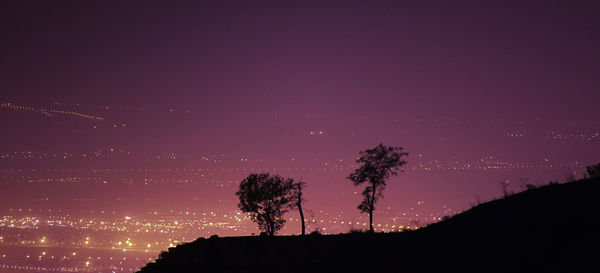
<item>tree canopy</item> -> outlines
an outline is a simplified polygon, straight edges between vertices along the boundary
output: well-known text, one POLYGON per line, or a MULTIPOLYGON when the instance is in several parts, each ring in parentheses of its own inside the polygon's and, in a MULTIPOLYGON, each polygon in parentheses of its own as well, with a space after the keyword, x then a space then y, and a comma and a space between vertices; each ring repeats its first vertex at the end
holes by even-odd
POLYGON ((295 190, 297 186, 291 178, 284 178, 278 175, 271 175, 268 173, 261 173, 259 174, 251 174, 240 182, 238 193, 235 194, 239 197, 239 202, 238 206, 242 211, 250 214, 254 222, 256 222, 261 230, 272 236, 284 226, 285 220, 283 216, 290 209, 296 205, 296 199, 295 190))

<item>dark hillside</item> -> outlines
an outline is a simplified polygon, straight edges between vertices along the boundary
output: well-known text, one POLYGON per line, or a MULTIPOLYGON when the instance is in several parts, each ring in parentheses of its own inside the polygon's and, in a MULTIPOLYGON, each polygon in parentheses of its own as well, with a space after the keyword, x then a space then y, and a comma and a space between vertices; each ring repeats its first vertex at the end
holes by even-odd
POLYGON ((564 184, 555 184, 533 189, 501 199, 482 204, 447 220, 416 231, 399 233, 356 234, 265 237, 238 237, 201 239, 169 249, 154 263, 150 263, 140 271, 145 273, 166 272, 397 272, 600 272, 599 237, 600 178, 564 184))

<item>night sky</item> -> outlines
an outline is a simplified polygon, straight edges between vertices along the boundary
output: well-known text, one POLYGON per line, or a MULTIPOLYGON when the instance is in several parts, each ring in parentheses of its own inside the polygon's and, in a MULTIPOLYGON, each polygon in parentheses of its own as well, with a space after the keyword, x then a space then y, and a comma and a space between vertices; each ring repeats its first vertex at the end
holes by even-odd
POLYGON ((537 184, 582 177, 584 166, 600 163, 600 45, 599 2, 595 1, 362 1, 241 1, 237 2, 163 1, 11 1, 0 5, 0 155, 0 204, 2 209, 34 207, 112 209, 130 213, 159 209, 235 209, 237 183, 251 172, 266 171, 305 180, 308 210, 358 213, 361 188, 354 188, 347 178, 360 151, 381 143, 403 147, 409 154, 404 173, 390 179, 377 213, 394 213, 425 204, 427 212, 442 213, 444 205, 460 211, 479 198, 487 200, 501 196, 497 181, 510 180, 510 189, 517 192, 524 179, 537 184), (57 178, 80 177, 67 183, 57 178))

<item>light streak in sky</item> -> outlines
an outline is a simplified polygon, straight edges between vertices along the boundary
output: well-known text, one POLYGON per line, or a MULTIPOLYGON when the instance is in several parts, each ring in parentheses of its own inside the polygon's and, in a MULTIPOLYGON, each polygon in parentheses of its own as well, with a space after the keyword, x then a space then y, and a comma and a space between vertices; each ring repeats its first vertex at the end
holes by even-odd
POLYGON ((32 107, 26 106, 22 106, 14 105, 10 103, 0 103, 0 108, 21 111, 27 111, 38 112, 43 114, 47 116, 52 116, 52 114, 56 114, 69 115, 81 118, 91 119, 92 120, 102 121, 105 119, 102 117, 84 114, 78 112, 61 110, 47 109, 43 108, 39 109, 32 107))

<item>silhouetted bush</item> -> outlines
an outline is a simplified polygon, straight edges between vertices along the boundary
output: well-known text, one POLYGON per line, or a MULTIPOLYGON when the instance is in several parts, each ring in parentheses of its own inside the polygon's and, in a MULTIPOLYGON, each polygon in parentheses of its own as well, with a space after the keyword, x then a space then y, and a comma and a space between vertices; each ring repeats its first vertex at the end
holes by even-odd
POLYGON ((359 228, 351 228, 349 231, 349 233, 356 234, 360 233, 364 233, 368 230, 364 230, 359 228))
POLYGON ((316 230, 312 232, 309 234, 312 236, 321 236, 321 233, 318 231, 316 230))
POLYGON ((529 190, 537 188, 537 186, 533 184, 527 184, 525 185, 527 190, 529 190))
POLYGON ((600 163, 596 165, 588 166, 586 167, 586 171, 588 178, 591 178, 600 177, 600 163))
POLYGON ((567 183, 576 181, 576 180, 573 174, 569 172, 564 175, 564 181, 567 183))

